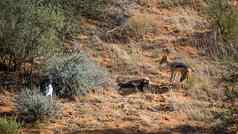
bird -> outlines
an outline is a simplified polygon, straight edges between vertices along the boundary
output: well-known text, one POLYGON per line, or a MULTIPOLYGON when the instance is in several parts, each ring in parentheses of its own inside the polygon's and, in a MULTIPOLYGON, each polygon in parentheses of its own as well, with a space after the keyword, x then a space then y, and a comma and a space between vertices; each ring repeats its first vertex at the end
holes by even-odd
POLYGON ((51 83, 48 85, 48 93, 47 91, 46 96, 51 96, 52 98, 53 94, 53 87, 51 83))

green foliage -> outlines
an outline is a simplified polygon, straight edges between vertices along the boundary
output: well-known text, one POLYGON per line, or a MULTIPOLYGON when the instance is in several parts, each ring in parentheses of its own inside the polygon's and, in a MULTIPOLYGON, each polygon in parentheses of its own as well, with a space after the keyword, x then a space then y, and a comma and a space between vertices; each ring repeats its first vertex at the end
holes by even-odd
POLYGON ((103 70, 101 69, 83 53, 77 53, 77 54, 62 56, 64 57, 53 57, 48 61, 45 69, 45 73, 53 77, 53 84, 56 94, 62 97, 67 97, 80 95, 84 95, 90 89, 94 87, 102 84, 106 82, 107 73, 103 70))
POLYGON ((64 27, 64 23, 65 19, 64 14, 61 13, 59 8, 48 6, 44 6, 34 0, 33 1, 25 0, 17 1, 19 0, 6 0, 4 1, 0 1, 0 23, 1 21, 0 30, 0 46, 2 54, 9 54, 16 57, 33 57, 41 54, 45 55, 51 52, 57 52, 63 46, 61 40, 63 39, 58 36, 58 31, 62 31, 64 27))
POLYGON ((20 130, 19 129, 21 128, 21 124, 17 123, 15 119, 1 118, 0 119, 0 133, 3 134, 20 134, 20 130))
POLYGON ((231 4, 230 0, 207 0, 207 11, 208 15, 212 18, 213 23, 218 27, 225 41, 237 41, 238 31, 238 9, 231 4))
POLYGON ((227 100, 234 100, 238 99, 238 86, 236 85, 227 85, 224 94, 225 92, 225 96, 227 100))
POLYGON ((183 6, 192 5, 198 1, 190 0, 160 0, 160 7, 165 8, 175 7, 179 6, 183 6))
POLYGON ((52 6, 60 9, 60 12, 64 12, 63 13, 65 17, 66 18, 64 22, 65 24, 64 31, 62 31, 64 34, 72 36, 73 33, 78 32, 79 32, 80 29, 79 28, 80 21, 82 17, 90 19, 101 19, 104 14, 105 7, 106 5, 105 0, 62 0, 42 0, 42 2, 40 2, 45 4, 43 5, 50 5, 51 9, 52 7, 52 6))
POLYGON ((220 121, 214 129, 215 129, 215 132, 224 133, 236 133, 238 130, 238 108, 236 107, 232 107, 217 115, 217 119, 221 120, 220 121))
POLYGON ((223 73, 222 80, 224 84, 225 88, 225 93, 224 91, 226 99, 229 100, 236 101, 234 100, 238 99, 238 75, 237 70, 238 72, 238 66, 233 63, 231 64, 227 64, 227 67, 225 73, 223 73))
POLYGON ((28 122, 35 122, 35 121, 47 119, 56 117, 59 113, 59 109, 60 110, 56 102, 52 100, 51 99, 50 97, 39 94, 31 91, 27 89, 28 90, 23 91, 16 99, 16 107, 18 112, 22 115, 24 120, 28 122))
POLYGON ((238 8, 234 6, 230 0, 206 0, 206 12, 209 17, 209 19, 213 25, 213 29, 216 31, 217 35, 217 41, 220 43, 216 44, 218 52, 217 57, 220 59, 237 61, 238 60, 233 60, 238 58, 238 44, 237 46, 238 38, 238 8))
POLYGON ((87 18, 94 19, 99 19, 103 13, 105 6, 105 0, 69 0, 62 0, 61 3, 62 6, 70 12, 74 16, 76 16, 76 14, 81 14, 79 15, 83 16, 87 18))
POLYGON ((25 59, 31 57, 35 57, 42 56, 46 57, 56 53, 61 53, 64 45, 63 45, 65 38, 69 38, 72 37, 73 33, 79 32, 79 24, 81 16, 88 18, 95 19, 99 18, 103 12, 105 4, 103 0, 39 0, 4 0, 0 2, 0 46, 1 56, 9 55, 9 56, 13 57, 11 62, 14 63, 18 58, 25 59))

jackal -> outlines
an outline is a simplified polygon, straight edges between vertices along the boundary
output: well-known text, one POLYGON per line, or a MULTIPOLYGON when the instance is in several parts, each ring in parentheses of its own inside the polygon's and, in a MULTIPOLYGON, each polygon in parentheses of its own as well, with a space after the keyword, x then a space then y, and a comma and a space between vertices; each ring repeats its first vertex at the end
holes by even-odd
POLYGON ((168 67, 170 69, 171 73, 170 79, 170 83, 173 83, 175 80, 177 74, 180 73, 180 82, 183 82, 186 78, 187 80, 192 70, 192 68, 188 65, 182 62, 173 61, 175 62, 168 61, 170 60, 168 59, 169 49, 168 51, 167 49, 163 51, 164 53, 162 58, 160 62, 160 66, 163 67, 168 67))

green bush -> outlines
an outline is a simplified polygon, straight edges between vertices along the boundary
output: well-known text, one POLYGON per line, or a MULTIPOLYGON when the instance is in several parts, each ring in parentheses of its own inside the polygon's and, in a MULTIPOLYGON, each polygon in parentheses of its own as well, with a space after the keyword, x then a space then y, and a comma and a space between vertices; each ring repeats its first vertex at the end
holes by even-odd
POLYGON ((180 6, 185 6, 192 5, 197 2, 199 1, 197 0, 198 1, 190 0, 160 0, 159 5, 160 3, 160 7, 165 8, 175 7, 180 6))
POLYGON ((63 0, 66 2, 70 3, 72 6, 74 10, 74 13, 77 13, 78 12, 83 16, 87 18, 94 19, 99 19, 103 14, 105 7, 105 0, 75 0, 68 2, 68 0, 63 0))
POLYGON ((17 123, 15 119, 1 118, 0 119, 0 133, 3 134, 20 134, 20 130, 19 129, 21 128, 21 124, 17 123))
POLYGON ((107 75, 106 71, 105 71, 100 68, 84 54, 82 53, 78 53, 76 54, 63 56, 61 57, 53 57, 47 62, 46 67, 44 70, 44 74, 52 76, 53 80, 53 86, 56 93, 58 95, 62 97, 66 97, 82 95, 86 94, 88 90, 94 87, 105 83, 107 79, 107 75))
POLYGON ((220 112, 217 116, 217 119, 220 120, 219 122, 214 129, 215 132, 218 133, 227 133, 231 134, 233 133, 235 134, 238 130, 238 109, 237 107, 234 107, 230 108, 221 113, 220 112))
POLYGON ((4 55, 9 55, 13 56, 17 58, 20 57, 24 58, 25 57, 32 57, 37 56, 41 54, 46 55, 52 52, 54 53, 58 51, 62 48, 62 39, 59 35, 59 31, 63 31, 64 29, 66 19, 64 15, 59 8, 49 6, 45 6, 35 0, 30 1, 28 0, 20 0, 22 1, 14 0, 5 0, 0 2, 0 23, 1 21, 0 29, 0 33, 1 53, 4 55))
POLYGON ((106 4, 105 0, 53 0, 49 1, 47 0, 41 0, 45 2, 41 2, 43 3, 47 3, 51 5, 55 5, 52 7, 56 7, 59 8, 61 12, 63 12, 64 15, 66 19, 64 20, 65 25, 64 30, 60 32, 64 37, 65 34, 66 38, 69 34, 71 38, 72 36, 72 35, 79 32, 80 30, 80 21, 82 17, 95 20, 102 19, 104 14, 106 4))
POLYGON ((219 52, 217 56, 221 59, 225 59, 228 60, 233 59, 237 59, 238 51, 238 44, 237 46, 238 38, 238 11, 237 7, 233 6, 231 1, 229 0, 206 0, 206 12, 212 25, 213 25, 213 30, 217 31, 217 39, 219 43, 218 44, 217 43, 219 52))
POLYGON ((28 90, 23 91, 16 99, 16 106, 17 110, 26 122, 35 122, 35 121, 47 119, 56 117, 59 113, 60 110, 56 102, 52 100, 51 99, 50 97, 39 94, 31 91, 27 89, 28 90))
POLYGON ((233 85, 235 86, 230 85, 226 85, 225 89, 224 94, 226 98, 224 99, 229 100, 234 100, 238 99, 238 86, 236 85, 237 86, 233 85))
POLYGON ((230 1, 231 0, 207 0, 207 12, 210 18, 212 18, 213 25, 214 23, 220 31, 222 35, 225 40, 236 40, 238 35, 238 9, 231 4, 230 1))
POLYGON ((44 50, 50 50, 53 48, 60 48, 62 45, 62 40, 64 35, 61 35, 61 33, 69 32, 73 28, 69 28, 71 24, 79 25, 80 16, 95 17, 99 17, 103 12, 103 8, 104 4, 103 0, 59 0, 50 0, 52 1, 44 0, 39 1, 37 0, 20 0, 22 1, 14 0, 5 0, 0 2, 0 23, 1 21, 0 30, 0 40, 2 44, 3 48, 7 48, 11 50, 20 56, 27 56, 31 54, 39 54, 38 49, 43 49, 43 53, 49 53, 44 50))
POLYGON ((226 100, 230 100, 235 101, 237 98, 238 100, 238 75, 237 70, 238 72, 238 66, 233 63, 231 64, 227 64, 226 66, 228 67, 225 69, 225 73, 223 73, 222 77, 221 81, 222 80, 224 84, 225 90, 224 94, 226 98, 226 100))
MULTIPOLYGON (((16 59, 21 58, 19 59, 33 58, 37 57, 42 56, 46 57, 56 53, 61 53, 64 45, 63 45, 65 38, 71 38, 73 33, 79 32, 79 28, 80 20, 81 16, 94 19, 99 18, 103 12, 104 6, 104 0, 39 0, 4 0, 0 2, 0 46, 1 56, 6 56, 3 58, 12 57, 10 62, 16 66, 21 67, 16 63, 16 59)), ((16 67, 15 69, 12 71, 16 71, 16 67)))

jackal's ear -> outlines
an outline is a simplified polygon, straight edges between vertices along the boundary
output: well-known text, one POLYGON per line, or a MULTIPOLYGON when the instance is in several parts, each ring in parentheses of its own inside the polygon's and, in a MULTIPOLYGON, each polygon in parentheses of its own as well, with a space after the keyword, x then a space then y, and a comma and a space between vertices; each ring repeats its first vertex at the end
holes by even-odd
POLYGON ((164 54, 160 61, 160 64, 162 64, 167 62, 167 56, 165 55, 164 54))
POLYGON ((170 52, 168 48, 164 48, 162 51, 162 53, 164 56, 168 56, 170 52))

